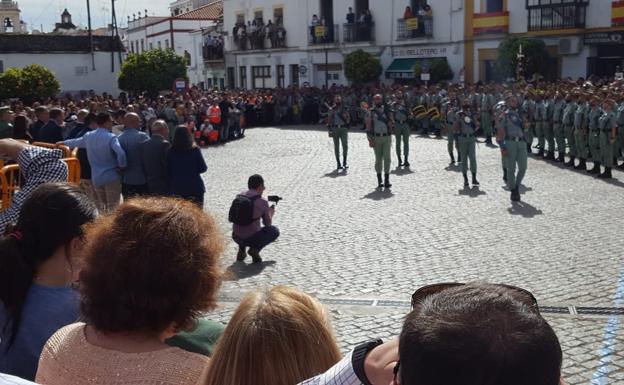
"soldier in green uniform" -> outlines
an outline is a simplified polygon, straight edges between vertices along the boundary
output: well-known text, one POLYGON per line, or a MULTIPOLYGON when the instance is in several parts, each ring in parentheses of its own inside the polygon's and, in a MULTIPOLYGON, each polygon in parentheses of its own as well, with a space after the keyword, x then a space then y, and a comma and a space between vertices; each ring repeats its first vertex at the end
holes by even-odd
POLYGON ((545 157, 546 160, 555 160, 555 145, 554 122, 554 115, 555 107, 554 94, 551 92, 546 94, 546 96, 544 99, 544 104, 546 107, 546 121, 543 123, 542 130, 544 134, 544 144, 548 143, 548 151, 545 157))
POLYGON ((395 125, 394 130, 396 145, 396 153, 399 167, 403 166, 407 167, 411 166, 408 160, 409 152, 409 142, 411 131, 408 123, 409 111, 405 105, 405 101, 402 95, 398 95, 394 108, 394 117, 395 125), (402 153, 401 148, 403 145, 403 152, 404 158, 402 158, 402 153))
POLYGON ((574 116, 574 135, 576 147, 576 152, 579 159, 578 165, 574 166, 575 169, 585 171, 587 170, 586 164, 586 160, 588 156, 588 144, 587 131, 589 108, 585 95, 581 94, 578 99, 577 107, 574 116))
POLYGON ((456 118, 457 113, 459 110, 459 103, 456 94, 451 94, 448 101, 444 104, 443 109, 443 114, 446 118, 447 134, 447 147, 448 153, 450 157, 450 164, 455 165, 454 148, 457 148, 458 153, 457 156, 457 160, 460 161, 460 157, 459 148, 456 140, 457 138, 454 132, 454 125, 456 118))
POLYGON ((602 163, 604 167, 604 172, 599 175, 599 178, 606 179, 612 178, 611 170, 613 166, 614 149, 616 141, 617 127, 617 122, 615 113, 613 109, 615 103, 612 99, 608 99, 603 102, 603 115, 600 117, 599 122, 601 132, 600 135, 600 142, 602 163))
POLYGON ((509 189, 511 190, 511 201, 520 201, 519 187, 525 175, 527 167, 527 146, 525 140, 525 131, 523 127, 529 128, 530 126, 527 120, 523 120, 518 110, 518 101, 516 96, 509 94, 506 100, 508 108, 503 114, 500 120, 498 128, 497 141, 501 148, 501 150, 507 161, 507 176, 509 189), (516 175, 516 167, 519 169, 516 175))
POLYGON ((544 157, 545 141, 545 131, 548 124, 548 104, 545 97, 543 91, 539 91, 536 96, 534 120, 535 122, 535 135, 538 141, 537 146, 538 150, 537 157, 544 157))
POLYGON ((485 143, 490 144, 492 143, 492 133, 493 129, 492 120, 492 109, 495 105, 494 98, 489 87, 486 87, 483 93, 481 94, 479 107, 481 128, 485 137, 485 143))
MULTIPOLYGON (((570 161, 564 164, 571 167, 575 165, 576 151, 576 146, 574 134, 574 117, 577 106, 576 102, 578 95, 575 91, 574 93, 569 94, 566 100, 566 107, 564 110, 562 119, 564 130, 565 139, 563 141, 567 140, 569 148, 570 161)), ((558 147, 561 154, 562 149, 561 147, 558 147)), ((563 151, 565 151, 565 144, 563 147, 563 151)))
POLYGON ((472 182, 473 186, 479 186, 479 183, 476 178, 477 169, 476 154, 476 139, 477 125, 475 115, 472 111, 469 103, 464 103, 462 110, 457 113, 454 125, 454 131, 458 138, 459 148, 461 153, 465 155, 461 165, 461 168, 464 180, 464 188, 469 186, 467 174, 468 160, 470 161, 470 167, 472 175, 472 182))
POLYGON ((600 127, 599 120, 603 113, 599 106, 601 100, 595 96, 590 100, 590 110, 588 116, 588 127, 589 131, 588 136, 588 144, 594 167, 588 172, 592 174, 599 174, 600 172, 601 159, 600 142, 600 127))
MULTIPOLYGON (((616 159, 618 154, 622 156, 624 161, 624 95, 620 94, 620 103, 617 112, 617 117, 618 125, 617 132, 618 130, 617 140, 616 159)), ((624 170, 624 162, 620 165, 614 165, 618 168, 624 170)))
POLYGON ((348 146, 348 128, 350 121, 350 114, 347 108, 343 106, 341 96, 336 95, 334 99, 334 105, 330 108, 328 118, 329 136, 333 138, 335 158, 337 163, 337 170, 349 168, 347 164, 348 146), (340 162, 340 144, 342 144, 343 156, 343 163, 340 162))
MULTIPOLYGON (((554 145, 556 140, 556 145, 558 153, 556 161, 561 163, 565 163, 565 154, 566 148, 565 141, 565 137, 563 125, 563 114, 566 107, 566 103, 561 93, 557 92, 555 98, 553 110, 553 135, 552 144, 554 145)), ((549 143, 549 148, 555 148, 550 146, 550 141, 549 143)))
POLYGON ((525 139, 527 147, 527 153, 532 153, 533 133, 535 125, 535 119, 536 115, 535 112, 536 104, 535 100, 536 96, 533 90, 526 93, 525 99, 522 105, 521 110, 524 119, 528 121, 529 125, 530 125, 525 132, 525 139))
POLYGON ((14 134, 13 127, 11 122, 11 118, 12 112, 10 111, 10 107, 6 106, 0 108, 0 139, 8 138, 12 138, 14 134))
POLYGON ((392 139, 391 135, 394 125, 394 123, 390 109, 383 103, 383 99, 380 94, 376 94, 373 99, 373 105, 367 115, 366 123, 369 142, 374 149, 375 157, 375 168, 377 176, 378 188, 389 188, 392 186, 389 181, 389 176, 391 164, 391 145, 392 139), (384 174, 384 183, 382 183, 382 170, 384 174))

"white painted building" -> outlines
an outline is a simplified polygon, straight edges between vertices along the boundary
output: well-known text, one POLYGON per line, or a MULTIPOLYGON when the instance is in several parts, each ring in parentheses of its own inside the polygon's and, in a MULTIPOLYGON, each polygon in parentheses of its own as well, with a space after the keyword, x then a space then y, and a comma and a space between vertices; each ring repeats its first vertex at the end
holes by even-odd
POLYGON ((197 40, 194 36, 197 32, 211 27, 215 27, 222 12, 222 1, 218 0, 192 11, 175 16, 167 17, 157 17, 151 16, 129 21, 127 32, 127 45, 131 53, 141 53, 148 50, 159 49, 173 49, 177 54, 187 57, 189 64, 189 80, 191 84, 199 84, 204 80, 202 56, 195 54, 197 49, 197 40))
POLYGON ((56 76, 60 83, 62 93, 68 92, 75 93, 92 90, 99 94, 105 92, 117 96, 120 91, 117 86, 117 80, 120 68, 119 55, 125 56, 124 48, 120 41, 109 36, 93 36, 94 48, 92 57, 88 36, 69 36, 45 34, 35 35, 0 34, 0 72, 12 67, 20 68, 32 64, 39 64, 51 70, 56 76))
POLYGON ((317 86, 328 84, 346 84, 343 68, 344 56, 356 49, 363 49, 379 57, 384 70, 382 80, 389 82, 413 78, 413 65, 418 61, 427 61, 436 57, 445 58, 454 72, 454 80, 474 81, 492 79, 492 65, 497 58, 497 48, 503 39, 510 35, 537 38, 546 41, 553 65, 550 77, 583 77, 590 73, 609 76, 624 57, 624 2, 608 0, 517 0, 401 0, 224 0, 224 29, 229 35, 226 41, 226 72, 229 78, 227 82, 243 88, 284 86, 307 83, 317 86), (272 49, 266 40, 265 48, 255 49, 240 44, 234 35, 235 27, 244 23, 248 29, 253 20, 272 21, 281 20, 286 31, 286 46, 272 49), (374 23, 369 34, 359 29, 367 24, 347 24, 348 7, 353 9, 357 21, 362 11, 369 9, 374 23), (312 37, 311 21, 315 14, 325 25, 325 39, 312 37), (405 21, 406 6, 410 6, 413 15, 405 21))

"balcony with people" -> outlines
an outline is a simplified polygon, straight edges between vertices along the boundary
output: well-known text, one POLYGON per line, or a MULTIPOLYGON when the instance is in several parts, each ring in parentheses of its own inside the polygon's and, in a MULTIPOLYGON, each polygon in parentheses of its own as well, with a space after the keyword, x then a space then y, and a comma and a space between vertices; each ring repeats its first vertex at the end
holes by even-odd
POLYGON ((535 31, 569 29, 580 29, 585 28, 586 20, 586 11, 589 4, 589 0, 563 0, 554 2, 543 0, 526 0, 526 8, 528 12, 528 31, 535 31))
POLYGON ((286 48, 286 31, 280 19, 274 23, 270 20, 265 24, 261 18, 257 18, 252 21, 248 21, 246 25, 244 22, 237 23, 233 29, 232 34, 233 49, 242 51, 251 50, 261 50, 286 48))
POLYGON ((338 34, 339 30, 339 26, 335 24, 326 23, 325 18, 320 18, 315 14, 312 19, 310 24, 308 28, 308 43, 311 45, 315 45, 332 44, 339 43, 339 38, 338 34))
POLYGON ((209 62, 220 62, 224 60, 224 43, 223 36, 206 35, 204 38, 204 42, 202 48, 202 54, 204 61, 209 62))
POLYGON ((346 23, 343 24, 343 39, 345 43, 360 42, 370 42, 375 40, 374 29, 374 21, 370 9, 363 10, 357 18, 351 7, 349 7, 346 17, 346 23))
POLYGON ((427 4, 421 4, 418 9, 412 10, 412 7, 408 6, 405 9, 403 18, 397 20, 397 40, 429 38, 433 37, 433 15, 431 6, 427 4))

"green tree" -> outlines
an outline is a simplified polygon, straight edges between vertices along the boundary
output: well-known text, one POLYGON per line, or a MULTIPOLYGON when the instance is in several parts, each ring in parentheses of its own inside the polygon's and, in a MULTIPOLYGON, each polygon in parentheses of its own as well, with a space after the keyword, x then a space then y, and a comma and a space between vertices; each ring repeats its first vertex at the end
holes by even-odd
POLYGON ((60 85, 54 74, 49 69, 37 64, 32 64, 22 68, 10 68, 0 75, 0 99, 17 98, 29 104, 39 99, 45 99, 58 93, 60 89, 60 85))
MULTIPOLYGON (((430 59, 428 63, 430 76, 430 82, 435 83, 453 79, 454 74, 450 66, 445 58, 434 58, 430 59)), ((420 79, 420 76, 422 72, 423 66, 421 60, 414 65, 414 71, 416 79, 420 79)))
POLYGON ((345 75, 350 82, 357 84, 366 83, 374 81, 378 79, 382 72, 382 67, 378 59, 373 56, 373 55, 362 50, 356 50, 346 56, 344 61, 345 75))
POLYGON ((6 71, 0 74, 0 100, 20 97, 21 93, 21 70, 17 68, 8 68, 6 71))
POLYGON ((60 85, 53 72, 43 66, 36 64, 32 64, 21 68, 21 82, 20 87, 22 91, 20 97, 29 104, 36 100, 51 97, 60 91, 60 85))
POLYGON ((135 93, 146 92, 152 95, 156 95, 159 91, 171 89, 174 81, 178 78, 188 79, 187 74, 187 68, 185 58, 176 54, 172 49, 162 50, 158 49, 144 52, 140 54, 130 54, 122 66, 118 81, 119 88, 123 90, 135 93))
POLYGON ((549 54, 545 44, 542 40, 533 38, 508 37, 499 44, 498 51, 498 57, 494 65, 494 70, 496 77, 500 80, 508 78, 516 78, 516 72, 518 60, 519 47, 522 46, 522 52, 524 56, 523 63, 524 77, 530 77, 536 74, 540 74, 546 77, 551 77, 552 68, 549 54))

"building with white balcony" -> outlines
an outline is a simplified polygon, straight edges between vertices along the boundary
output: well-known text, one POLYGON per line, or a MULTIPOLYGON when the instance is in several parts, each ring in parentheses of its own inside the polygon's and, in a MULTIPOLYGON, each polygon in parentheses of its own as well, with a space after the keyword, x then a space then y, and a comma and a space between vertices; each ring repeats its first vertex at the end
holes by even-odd
POLYGON ((162 17, 149 16, 129 21, 127 32, 127 43, 129 53, 141 53, 148 50, 159 49, 172 49, 178 54, 187 57, 189 83, 196 85, 205 81, 206 75, 204 71, 202 55, 198 55, 197 47, 201 47, 195 35, 203 30, 216 27, 223 12, 223 4, 221 0, 213 1, 209 4, 178 16, 162 17))
POLYGON ((493 79, 493 67, 500 42, 508 36, 520 36, 543 39, 551 56, 552 67, 546 77, 586 77, 589 73, 611 76, 624 57, 624 2, 608 0, 442 0, 296 0, 224 0, 224 28, 226 32, 226 69, 228 85, 245 88, 278 87, 306 83, 317 86, 348 83, 344 76, 343 63, 345 55, 357 49, 368 51, 379 58, 384 69, 382 78, 385 82, 404 81, 415 78, 413 68, 417 61, 426 62, 434 58, 445 58, 454 72, 454 80, 478 81, 493 79), (281 42, 274 36, 281 30, 281 42), (270 20, 274 26, 267 28, 270 20))

